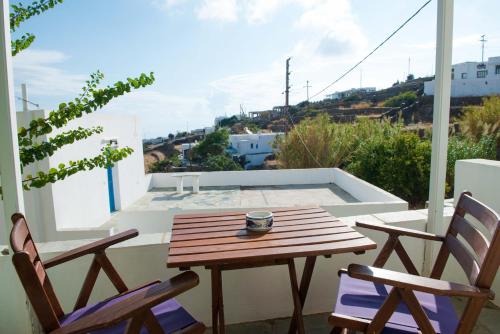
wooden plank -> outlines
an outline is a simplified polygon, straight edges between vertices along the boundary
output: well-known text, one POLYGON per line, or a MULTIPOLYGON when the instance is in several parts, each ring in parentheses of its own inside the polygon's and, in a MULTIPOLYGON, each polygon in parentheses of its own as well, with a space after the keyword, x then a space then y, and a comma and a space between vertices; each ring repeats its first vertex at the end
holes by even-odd
POLYGON ((480 259, 479 264, 482 264, 487 253, 490 245, 490 243, 486 237, 469 222, 469 221, 462 217, 457 215, 452 221, 451 228, 453 229, 466 240, 473 249, 480 259))
POLYGON ((358 232, 352 231, 352 232, 332 234, 319 236, 314 236, 299 238, 294 238, 274 240, 270 240, 251 242, 246 242, 234 243, 219 245, 213 245, 190 247, 183 247, 170 249, 169 256, 192 254, 198 254, 218 252, 241 250, 252 250, 264 248, 295 246, 313 244, 317 244, 356 239, 362 237, 358 232))
POLYGON ((470 284, 475 285, 476 280, 480 271, 480 267, 474 257, 471 253, 456 237, 451 234, 447 234, 445 242, 451 254, 455 257, 457 261, 461 266, 468 278, 470 284))
POLYGON ((181 220, 193 218, 218 217, 230 216, 239 215, 244 215, 250 211, 271 211, 274 213, 297 211, 316 209, 325 210, 318 206, 297 206, 293 207, 259 208, 251 208, 244 210, 216 212, 202 213, 195 213, 177 214, 174 218, 181 220))
MULTIPOLYGON (((239 215, 241 216, 229 217, 231 216, 221 217, 216 219, 210 218, 198 218, 191 220, 188 222, 179 222, 174 219, 174 223, 173 227, 178 228, 183 228, 184 224, 203 223, 218 223, 218 225, 224 224, 224 222, 228 222, 241 221, 245 222, 245 215, 239 215)), ((330 214, 324 211, 320 211, 322 212, 305 213, 289 215, 281 216, 274 216, 274 221, 280 221, 287 220, 286 217, 290 220, 327 217, 332 218, 330 214)))
MULTIPOLYGON (((230 230, 236 231, 242 228, 245 228, 246 224, 245 221, 241 221, 241 223, 236 225, 204 227, 187 229, 172 229, 172 235, 190 234, 205 233, 230 230)), ((330 222, 339 225, 346 225, 338 220, 333 220, 329 217, 324 217, 320 220, 308 219, 302 219, 287 221, 278 221, 273 224, 273 228, 278 227, 288 226, 295 225, 304 225, 323 222, 330 222)))
POLYGON ((457 209, 462 208, 468 213, 474 217, 486 227, 493 236, 495 232, 500 218, 493 210, 492 210, 472 197, 464 193, 457 204, 457 209))
POLYGON ((24 248, 24 252, 25 250, 28 254, 31 262, 33 263, 37 260, 39 260, 39 258, 38 253, 34 244, 34 243, 31 238, 28 238, 25 243, 24 248))
POLYGON ((376 249, 376 243, 360 234, 360 238, 346 241, 309 245, 258 249, 237 251, 219 252, 191 255, 187 255, 169 256, 167 260, 167 267, 185 267, 214 264, 221 264, 239 262, 254 262, 267 261, 271 259, 277 259, 301 257, 314 256, 343 253, 372 249, 376 249))
MULTIPOLYGON (((245 225, 246 221, 244 217, 242 217, 239 219, 221 221, 189 223, 181 224, 175 224, 172 226, 172 230, 178 230, 198 228, 213 227, 222 226, 241 225, 245 225)), ((333 217, 327 213, 323 213, 320 217, 306 216, 299 216, 274 217, 274 224, 295 224, 292 222, 296 222, 312 220, 314 219, 318 221, 338 221, 339 219, 333 217)))
POLYGON ((290 232, 257 234, 245 235, 236 237, 234 236, 219 238, 202 239, 182 241, 170 241, 170 248, 200 246, 211 245, 226 244, 244 241, 249 242, 267 240, 274 240, 281 239, 323 235, 355 231, 351 227, 345 226, 334 226, 336 227, 318 229, 295 231, 290 232))
MULTIPOLYGON (((252 235, 261 235, 261 233, 254 232, 246 230, 246 227, 238 230, 230 230, 216 231, 208 233, 188 234, 173 234, 171 238, 171 243, 179 241, 202 239, 218 238, 225 237, 238 237, 252 235)), ((320 223, 304 225, 288 226, 276 226, 270 231, 266 234, 271 234, 278 233, 296 231, 306 231, 316 229, 329 228, 337 226, 348 226, 346 225, 335 225, 339 222, 328 222, 324 223, 320 223)))

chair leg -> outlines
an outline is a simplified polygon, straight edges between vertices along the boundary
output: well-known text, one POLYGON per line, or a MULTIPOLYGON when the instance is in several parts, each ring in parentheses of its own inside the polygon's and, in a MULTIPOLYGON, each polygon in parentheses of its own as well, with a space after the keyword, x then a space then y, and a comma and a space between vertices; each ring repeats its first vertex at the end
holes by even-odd
POLYGON ((148 313, 144 312, 134 317, 130 320, 129 321, 125 330, 125 334, 140 334, 141 329, 146 317, 147 314, 148 313))

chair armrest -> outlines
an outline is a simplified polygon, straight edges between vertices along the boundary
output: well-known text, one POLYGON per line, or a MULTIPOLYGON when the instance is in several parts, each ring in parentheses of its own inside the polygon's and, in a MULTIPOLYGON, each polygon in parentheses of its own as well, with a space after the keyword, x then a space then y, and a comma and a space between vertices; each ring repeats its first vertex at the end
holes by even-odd
POLYGON ((45 268, 50 268, 77 258, 86 255, 100 252, 113 245, 121 242, 135 237, 139 234, 136 229, 132 229, 117 234, 88 244, 74 249, 66 252, 46 261, 43 263, 45 268))
POLYGON ((422 239, 438 241, 444 241, 445 237, 435 234, 424 232, 419 231, 412 229, 398 227, 379 224, 374 223, 370 223, 356 222, 356 226, 374 230, 385 232, 389 234, 401 236, 405 236, 414 237, 422 239))
POLYGON ((145 311, 194 287, 199 284, 199 278, 197 274, 189 270, 163 282, 145 289, 121 301, 106 308, 101 309, 93 313, 83 317, 68 325, 50 332, 52 334, 70 334, 87 333, 102 328, 113 326, 125 320, 139 315, 145 311))
POLYGON ((444 296, 454 296, 473 297, 486 298, 490 296, 490 290, 482 289, 473 286, 413 275, 379 268, 356 264, 351 264, 348 268, 348 275, 354 278, 382 284, 387 284, 399 288, 409 289, 444 296))

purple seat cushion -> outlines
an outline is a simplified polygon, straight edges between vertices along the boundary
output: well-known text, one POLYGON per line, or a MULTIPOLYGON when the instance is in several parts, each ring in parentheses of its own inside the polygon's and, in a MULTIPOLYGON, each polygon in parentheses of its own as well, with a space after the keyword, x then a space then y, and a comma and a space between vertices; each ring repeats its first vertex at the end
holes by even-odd
MULTIPOLYGON (((340 278, 339 290, 334 312, 340 314, 362 318, 370 320, 374 318, 378 310, 392 289, 392 287, 387 285, 378 284, 349 277, 347 274, 342 274, 340 278)), ((431 323, 437 333, 455 333, 458 323, 458 319, 453 306, 449 297, 437 296, 431 294, 419 292, 414 292, 431 323)), ((383 333, 418 333, 418 327, 412 315, 403 301, 402 301, 387 323, 383 333)))
MULTIPOLYGON (((152 308, 152 310, 155 316, 165 333, 173 333, 191 325, 197 322, 175 299, 170 299, 152 308)), ((73 312, 67 314, 60 319, 61 326, 63 327, 85 316, 93 313, 97 311, 108 307, 146 288, 115 298, 84 307, 73 312)), ((124 333, 126 327, 127 321, 124 321, 112 327, 91 332, 93 334, 115 334, 124 333)), ((144 326, 141 330, 141 334, 148 334, 148 332, 144 326)))

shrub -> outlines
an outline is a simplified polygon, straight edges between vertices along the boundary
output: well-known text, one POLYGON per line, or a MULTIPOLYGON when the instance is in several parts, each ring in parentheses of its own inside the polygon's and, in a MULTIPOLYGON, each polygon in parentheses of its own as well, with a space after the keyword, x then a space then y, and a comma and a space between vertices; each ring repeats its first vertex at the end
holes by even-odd
POLYGON ((454 136, 449 138, 447 161, 447 177, 446 175, 447 183, 446 192, 448 196, 452 196, 454 191, 455 164, 457 160, 470 159, 487 159, 494 160, 496 156, 496 140, 491 134, 480 138, 478 142, 463 136, 454 136))
POLYGON ((403 105, 404 104, 407 106, 412 104, 417 100, 417 96, 415 92, 411 91, 407 91, 399 94, 388 99, 384 102, 384 106, 387 107, 399 107, 403 105))
POLYGON ((347 168, 349 172, 408 201, 411 206, 421 206, 425 201, 428 195, 429 174, 430 170, 431 142, 427 140, 422 140, 414 133, 400 131, 386 136, 380 136, 369 139, 361 143, 353 155, 352 161, 347 168))
POLYGON ((206 160, 204 164, 205 169, 209 171, 225 171, 242 170, 242 167, 228 156, 226 155, 210 155, 206 160))
POLYGON ((225 150, 229 145, 229 132, 223 128, 209 134, 196 146, 193 149, 194 160, 199 161, 206 159, 211 155, 220 155, 224 154, 225 150))
POLYGON ((153 163, 150 168, 150 172, 153 173, 169 172, 172 167, 178 167, 181 165, 181 161, 177 155, 175 155, 171 157, 170 158, 158 161, 153 163))
POLYGON ((478 142, 485 136, 492 136, 496 141, 496 148, 500 147, 500 96, 492 96, 483 99, 483 106, 468 106, 464 108, 464 112, 462 116, 459 120, 461 131, 467 136, 477 142, 478 142))
POLYGON ((382 122, 366 119, 360 120, 353 124, 347 123, 332 123, 327 114, 320 114, 316 118, 303 121, 299 124, 285 137, 278 137, 274 146, 277 152, 276 156, 283 168, 306 168, 329 167, 342 167, 349 163, 351 159, 352 153, 356 150, 360 143, 367 139, 380 136, 384 137, 400 130, 400 125, 393 126, 388 122, 382 122))

